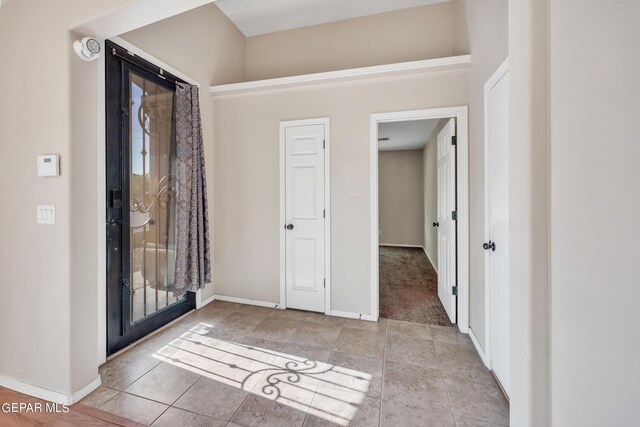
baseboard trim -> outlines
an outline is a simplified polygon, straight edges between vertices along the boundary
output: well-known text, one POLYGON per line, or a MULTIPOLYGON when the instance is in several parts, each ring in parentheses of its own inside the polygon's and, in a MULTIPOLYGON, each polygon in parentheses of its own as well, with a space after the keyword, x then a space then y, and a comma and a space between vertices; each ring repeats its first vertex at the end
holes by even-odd
POLYGON ((226 301, 229 302, 250 305, 273 308, 283 308, 277 303, 260 301, 258 300, 248 299, 229 296, 219 295, 213 295, 214 300, 226 301))
POLYGON ((198 309, 202 308, 212 302, 216 299, 216 296, 214 295, 211 296, 203 300, 197 299, 196 309, 198 309))
POLYGON ((101 384, 101 379, 99 376, 80 390, 70 395, 60 392, 51 390, 38 386, 17 380, 2 376, 0 376, 0 386, 10 389, 14 391, 47 401, 63 405, 71 405, 79 401, 98 388, 101 384))
POLYGON ((433 262, 426 249, 426 248, 423 247, 424 252, 433 268, 436 273, 437 275, 438 273, 437 265, 433 262))
MULTIPOLYGON (((286 308, 277 303, 235 297, 220 295, 214 295, 212 298, 216 300, 231 302, 235 303, 280 309, 284 309, 286 308)), ((335 310, 331 310, 328 314, 332 316, 371 321, 378 321, 377 317, 371 315, 349 312, 335 310)))
POLYGON ((364 314, 334 310, 330 310, 330 315, 338 317, 342 317, 346 318, 353 319, 363 320, 376 322, 378 319, 376 316, 364 314))
POLYGON ((469 327, 468 333, 471 340, 474 345, 475 348, 482 360, 485 366, 490 369, 490 366, 489 361, 484 351, 481 346, 472 329, 470 328, 469 327))
POLYGON ((71 396, 71 400, 70 405, 78 402, 101 386, 101 377, 99 376, 86 386, 71 396))

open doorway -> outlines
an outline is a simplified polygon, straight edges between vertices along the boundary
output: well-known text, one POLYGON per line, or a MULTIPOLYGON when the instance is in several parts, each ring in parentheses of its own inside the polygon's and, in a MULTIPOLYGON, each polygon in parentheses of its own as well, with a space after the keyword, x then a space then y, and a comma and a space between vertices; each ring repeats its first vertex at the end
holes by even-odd
POLYGON ((374 303, 373 312, 386 318, 446 326, 457 325, 462 332, 468 331, 468 209, 467 112, 466 107, 377 114, 371 118, 371 156, 372 276, 374 303))
POLYGON ((378 128, 378 187, 380 315, 385 318, 446 326, 453 325, 438 295, 438 181, 437 167, 438 153, 438 135, 443 131, 450 119, 425 119, 417 120, 379 123, 378 128))

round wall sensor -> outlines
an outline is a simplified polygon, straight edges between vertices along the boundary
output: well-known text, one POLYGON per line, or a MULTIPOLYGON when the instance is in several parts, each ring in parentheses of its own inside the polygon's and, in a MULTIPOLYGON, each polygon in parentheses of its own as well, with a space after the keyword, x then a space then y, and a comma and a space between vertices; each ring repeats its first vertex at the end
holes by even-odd
POLYGON ((101 52, 101 46, 99 42, 95 39, 90 37, 86 37, 81 40, 74 41, 73 48, 76 54, 82 59, 86 61, 91 61, 96 59, 100 56, 101 52))

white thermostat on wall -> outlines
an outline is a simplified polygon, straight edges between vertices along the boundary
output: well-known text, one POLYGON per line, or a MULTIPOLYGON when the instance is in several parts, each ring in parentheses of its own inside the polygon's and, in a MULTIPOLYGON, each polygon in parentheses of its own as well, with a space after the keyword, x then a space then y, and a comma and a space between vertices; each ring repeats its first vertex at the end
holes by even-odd
POLYGON ((38 177, 46 177, 59 176, 59 155, 51 154, 53 155, 46 155, 38 156, 37 160, 38 166, 38 177))

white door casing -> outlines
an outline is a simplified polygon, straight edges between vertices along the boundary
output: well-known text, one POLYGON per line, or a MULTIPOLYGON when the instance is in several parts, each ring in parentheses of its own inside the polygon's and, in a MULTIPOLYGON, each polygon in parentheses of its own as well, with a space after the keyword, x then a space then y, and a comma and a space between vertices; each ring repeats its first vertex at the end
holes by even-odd
POLYGON ((487 344, 491 369, 508 395, 510 386, 509 345, 509 183, 508 110, 508 69, 506 61, 485 85, 485 211, 485 250, 486 286, 488 298, 488 333, 487 344))
POLYGON ((371 315, 362 315, 358 318, 370 320, 377 320, 379 316, 379 281, 378 178, 378 128, 380 123, 413 120, 448 119, 455 118, 457 135, 456 156, 457 189, 456 193, 458 218, 457 223, 457 283, 458 287, 456 321, 461 333, 469 333, 469 210, 468 111, 468 107, 463 106, 378 113, 370 115, 370 143, 369 147, 370 165, 370 240, 371 315))
POLYGON ((453 216, 456 209, 456 146, 453 142, 456 135, 456 119, 450 119, 437 137, 437 184, 438 238, 438 295, 452 323, 457 323, 457 298, 454 291, 457 278, 457 234, 456 221, 453 216))
POLYGON ((285 151, 284 160, 285 190, 284 198, 285 224, 282 225, 285 231, 285 277, 286 307, 319 312, 325 312, 325 127, 322 123, 297 126, 293 125, 285 127, 284 134, 285 151))

